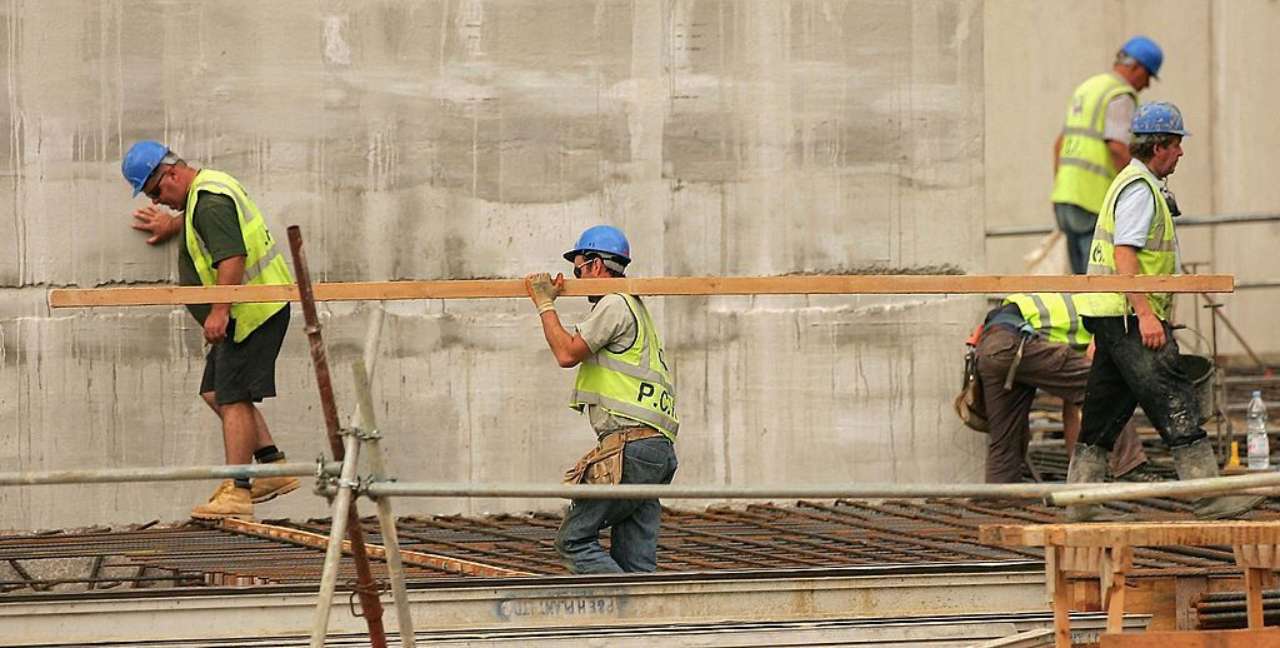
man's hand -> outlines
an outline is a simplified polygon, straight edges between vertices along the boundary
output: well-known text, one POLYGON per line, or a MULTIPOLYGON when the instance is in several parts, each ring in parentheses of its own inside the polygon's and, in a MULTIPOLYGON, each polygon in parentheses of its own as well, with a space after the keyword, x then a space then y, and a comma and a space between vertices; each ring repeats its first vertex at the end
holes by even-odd
POLYGON ((1158 350, 1164 346, 1166 342, 1166 337, 1163 324, 1154 314, 1149 311, 1138 315, 1138 325, 1143 345, 1152 350, 1158 350))
POLYGON ((226 331, 229 320, 229 308, 215 306, 210 312, 204 323, 204 339, 210 344, 217 344, 223 342, 226 338, 226 331))
POLYGON ((166 211, 153 206, 148 206, 133 211, 134 222, 132 228, 150 233, 151 235, 145 242, 151 245, 158 245, 182 231, 183 225, 182 218, 171 216, 166 211))
POLYGON ((1085 354, 1086 359, 1092 362, 1096 351, 1096 339, 1091 339, 1087 348, 1085 354))
POLYGON ((564 286, 564 276, 560 272, 553 281, 548 273, 535 273, 526 276, 525 281, 526 290, 538 310, 539 314, 554 309, 554 301, 562 293, 564 286))

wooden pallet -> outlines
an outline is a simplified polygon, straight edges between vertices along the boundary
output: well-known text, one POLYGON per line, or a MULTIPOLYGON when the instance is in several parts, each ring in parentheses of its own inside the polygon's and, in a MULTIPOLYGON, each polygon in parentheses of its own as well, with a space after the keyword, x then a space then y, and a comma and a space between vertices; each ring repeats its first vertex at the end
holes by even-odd
POLYGON ((980 530, 981 542, 1009 546, 1037 546, 1045 549, 1046 587, 1053 605, 1056 648, 1071 648, 1068 609, 1067 573, 1097 574, 1104 606, 1108 615, 1107 632, 1102 646, 1159 646, 1165 648, 1224 646, 1271 646, 1277 632, 1263 631, 1262 590, 1280 565, 1280 522, 1248 522, 1244 521, 1095 523, 1039 525, 983 525, 980 530), (1206 546, 1229 545, 1245 576, 1248 626, 1252 636, 1207 632, 1157 633, 1182 637, 1181 642, 1151 643, 1121 635, 1124 610, 1125 576, 1133 567, 1133 546, 1206 546), (1106 637, 1121 637, 1107 642, 1106 637))

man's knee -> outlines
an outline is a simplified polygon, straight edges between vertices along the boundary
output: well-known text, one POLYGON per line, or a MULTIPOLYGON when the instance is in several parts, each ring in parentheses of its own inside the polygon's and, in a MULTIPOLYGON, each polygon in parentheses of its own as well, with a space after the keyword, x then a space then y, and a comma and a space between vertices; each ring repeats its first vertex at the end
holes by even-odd
POLYGON ((200 394, 201 397, 206 403, 216 414, 220 414, 219 406, 216 401, 216 392, 212 391, 204 392, 200 394))

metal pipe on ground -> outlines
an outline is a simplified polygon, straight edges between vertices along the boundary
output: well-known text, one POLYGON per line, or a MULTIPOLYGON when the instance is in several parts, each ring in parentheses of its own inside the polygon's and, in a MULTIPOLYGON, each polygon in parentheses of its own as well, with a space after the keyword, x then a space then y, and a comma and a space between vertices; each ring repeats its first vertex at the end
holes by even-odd
POLYGON ((1280 486, 1280 472, 1268 473, 1152 483, 1112 484, 1085 487, 1074 486, 1070 489, 1058 490, 1045 497, 1048 504, 1060 506, 1163 497, 1180 497, 1242 491, 1280 486))
POLYGON ((337 475, 341 469, 341 462, 309 463, 294 462, 288 463, 234 465, 211 465, 176 467, 145 467, 17 472, 0 472, 0 486, 147 482, 170 481, 193 481, 211 479, 226 479, 316 475, 319 469, 329 475, 337 475))
POLYGON ((482 484, 439 482, 373 482, 365 487, 364 494, 372 496, 510 498, 614 499, 808 499, 947 498, 1042 499, 1057 491, 1073 489, 1078 490, 1080 486, 1057 483, 1021 484, 908 484, 878 483, 801 487, 789 486, 738 487, 726 486, 672 486, 621 484, 612 486, 510 483, 506 484, 482 484))

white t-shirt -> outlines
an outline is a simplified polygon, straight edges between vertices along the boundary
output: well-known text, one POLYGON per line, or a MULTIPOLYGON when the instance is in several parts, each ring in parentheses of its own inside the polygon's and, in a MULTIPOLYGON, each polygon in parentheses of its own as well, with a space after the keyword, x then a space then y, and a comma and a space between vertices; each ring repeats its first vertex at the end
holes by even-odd
MULTIPOLYGON (((1124 245, 1141 249, 1145 248, 1152 221, 1155 215, 1155 199, 1150 187, 1147 183, 1136 178, 1122 189, 1116 200, 1115 219, 1114 245, 1124 245)), ((1135 158, 1129 164, 1138 167, 1145 172, 1150 172, 1143 162, 1135 158)), ((1176 267, 1180 267, 1180 253, 1178 249, 1175 232, 1175 251, 1178 255, 1176 267)))

